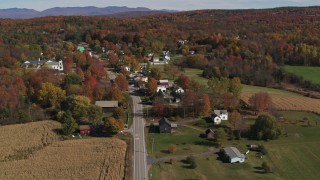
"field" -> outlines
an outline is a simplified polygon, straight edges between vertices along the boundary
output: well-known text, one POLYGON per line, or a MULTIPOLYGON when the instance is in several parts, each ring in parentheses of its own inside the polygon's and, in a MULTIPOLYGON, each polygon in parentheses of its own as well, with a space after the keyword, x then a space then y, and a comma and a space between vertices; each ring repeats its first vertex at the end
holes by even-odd
POLYGON ((174 156, 184 155, 192 153, 201 153, 206 152, 208 151, 208 147, 200 145, 199 144, 204 140, 198 136, 203 132, 186 127, 178 126, 178 131, 172 134, 149 133, 148 132, 147 146, 148 154, 155 157, 174 156), (174 144, 175 144, 177 147, 177 152, 173 154, 168 154, 167 150, 168 150, 169 145, 174 144), (153 153, 152 150, 152 142, 153 144, 153 153))
MULTIPOLYGON (((272 101, 274 105, 274 108, 278 110, 285 110, 304 111, 311 111, 313 112, 320 113, 320 100, 307 97, 300 96, 293 96, 277 95, 273 95, 271 94, 272 101)), ((243 93, 242 98, 247 103, 252 94, 248 93, 243 93)))
POLYGON ((91 138, 67 140, 63 141, 58 141, 58 136, 51 134, 53 129, 59 128, 62 125, 53 121, 46 121, 19 125, 1 126, 0 135, 1 139, 0 143, 2 160, 0 162, 0 179, 113 179, 122 179, 124 176, 124 171, 126 147, 126 143, 121 140, 113 138, 91 138), (48 133, 51 140, 45 146, 44 143, 48 133), (22 152, 28 153, 28 156, 16 156, 22 152), (4 158, 9 155, 19 158, 18 159, 4 158), (3 148, 10 152, 6 153, 3 148))
POLYGON ((241 179, 317 179, 320 175, 319 167, 320 165, 320 156, 318 152, 320 147, 320 116, 312 113, 289 111, 281 111, 280 113, 286 120, 280 124, 283 127, 285 135, 278 140, 270 141, 254 141, 243 138, 240 140, 229 140, 223 145, 228 146, 232 145, 236 147, 242 152, 246 151, 246 144, 263 144, 269 153, 261 159, 255 156, 255 152, 249 152, 247 161, 242 164, 233 164, 225 163, 218 159, 218 155, 211 155, 207 157, 196 157, 197 167, 196 169, 190 169, 184 162, 176 161, 172 164, 168 163, 162 163, 152 166, 149 173, 151 180, 166 179, 170 180, 171 179, 210 179, 232 179, 234 178, 241 179), (261 166, 262 162, 267 162, 274 168, 274 173, 263 173, 261 166), (301 120, 306 117, 310 122, 310 126, 301 120))
POLYGON ((0 161, 3 161, 7 159, 20 158, 24 158, 18 156, 22 156, 28 152, 38 149, 42 148, 54 142, 58 141, 58 137, 54 130, 61 128, 61 124, 57 122, 53 121, 43 121, 39 122, 36 122, 24 124, 12 125, 4 126, 0 126, 0 161))
MULTIPOLYGON (((318 113, 320 113, 320 100, 318 99, 311 98, 305 97, 299 94, 288 91, 278 89, 263 87, 253 86, 247 85, 243 85, 242 94, 242 99, 246 102, 248 102, 249 98, 254 94, 260 92, 267 92, 271 95, 274 105, 274 107, 278 110, 284 110, 305 111, 310 111, 318 113)), ((198 82, 203 85, 207 85, 208 80, 202 77, 201 78, 202 70, 189 68, 185 68, 185 70, 183 73, 194 79, 198 82)), ((158 67, 163 73, 163 65, 156 65, 153 67, 158 67)), ((320 71, 320 67, 319 70, 318 74, 320 71)), ((320 82, 320 78, 318 78, 319 80, 320 82)), ((319 76, 314 76, 317 77, 319 76)))
POLYGON ((301 76, 306 80, 308 80, 314 83, 319 84, 320 84, 320 77, 319 79, 320 73, 320 67, 315 67, 297 66, 286 66, 284 67, 285 71, 293 73, 299 76, 301 76))

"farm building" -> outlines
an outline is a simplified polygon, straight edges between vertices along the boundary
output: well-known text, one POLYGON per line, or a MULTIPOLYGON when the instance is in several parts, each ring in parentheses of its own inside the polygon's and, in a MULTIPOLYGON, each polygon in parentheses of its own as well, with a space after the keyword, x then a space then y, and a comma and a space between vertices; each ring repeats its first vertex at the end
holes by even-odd
POLYGON ((160 133, 172 133, 173 129, 176 128, 177 128, 177 124, 172 123, 166 118, 164 117, 160 119, 159 122, 159 127, 160 133))
POLYGON ((80 125, 79 128, 80 134, 83 135, 87 135, 91 133, 91 127, 88 125, 80 125))
POLYGON ((223 149, 225 154, 229 157, 229 162, 232 163, 237 163, 235 162, 241 163, 245 161, 245 155, 241 153, 240 152, 237 148, 233 147, 227 147, 223 149))
POLYGON ((209 130, 208 128, 205 132, 205 137, 208 139, 214 139, 214 131, 213 130, 209 128, 209 130))
POLYGON ((228 114, 227 110, 214 110, 214 111, 210 116, 211 119, 216 125, 221 124, 221 121, 225 121, 228 120, 228 114))
POLYGON ((102 108, 104 112, 111 112, 116 108, 118 107, 118 101, 96 101, 95 104, 96 105, 102 108))

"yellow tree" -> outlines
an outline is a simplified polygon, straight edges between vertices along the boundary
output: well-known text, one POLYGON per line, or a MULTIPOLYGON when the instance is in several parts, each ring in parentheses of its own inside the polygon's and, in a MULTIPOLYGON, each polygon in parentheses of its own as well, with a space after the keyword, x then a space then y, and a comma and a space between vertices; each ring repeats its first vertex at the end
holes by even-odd
POLYGON ((39 91, 37 97, 39 101, 42 105, 46 107, 50 107, 57 108, 62 100, 66 95, 66 92, 59 87, 56 86, 51 83, 42 83, 39 91))

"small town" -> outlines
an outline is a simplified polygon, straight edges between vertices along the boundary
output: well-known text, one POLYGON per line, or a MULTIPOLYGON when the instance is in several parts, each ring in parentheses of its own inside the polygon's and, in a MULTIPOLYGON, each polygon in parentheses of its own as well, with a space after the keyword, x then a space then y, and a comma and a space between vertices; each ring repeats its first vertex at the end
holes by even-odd
MULTIPOLYGON (((88 179, 121 180, 166 180, 257 179, 319 179, 320 157, 318 153, 320 141, 320 67, 320 45, 319 28, 320 4, 301 3, 302 5, 280 3, 282 6, 240 6, 214 5, 205 0, 191 6, 173 1, 170 8, 163 8, 155 3, 155 7, 116 6, 96 5, 88 2, 78 5, 73 1, 74 5, 57 5, 47 9, 27 9, 19 4, 0 8, 0 179, 88 179)), ((250 0, 251 3, 264 3, 250 0)))

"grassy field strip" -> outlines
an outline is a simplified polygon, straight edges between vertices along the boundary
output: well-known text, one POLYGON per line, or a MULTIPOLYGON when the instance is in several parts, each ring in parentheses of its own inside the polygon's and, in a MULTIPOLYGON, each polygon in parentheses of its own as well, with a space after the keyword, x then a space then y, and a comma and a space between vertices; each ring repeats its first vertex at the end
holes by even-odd
POLYGON ((320 67, 315 67, 297 66, 286 66, 284 67, 285 71, 296 74, 296 75, 301 76, 306 80, 308 80, 314 83, 319 84, 320 84, 320 67))

